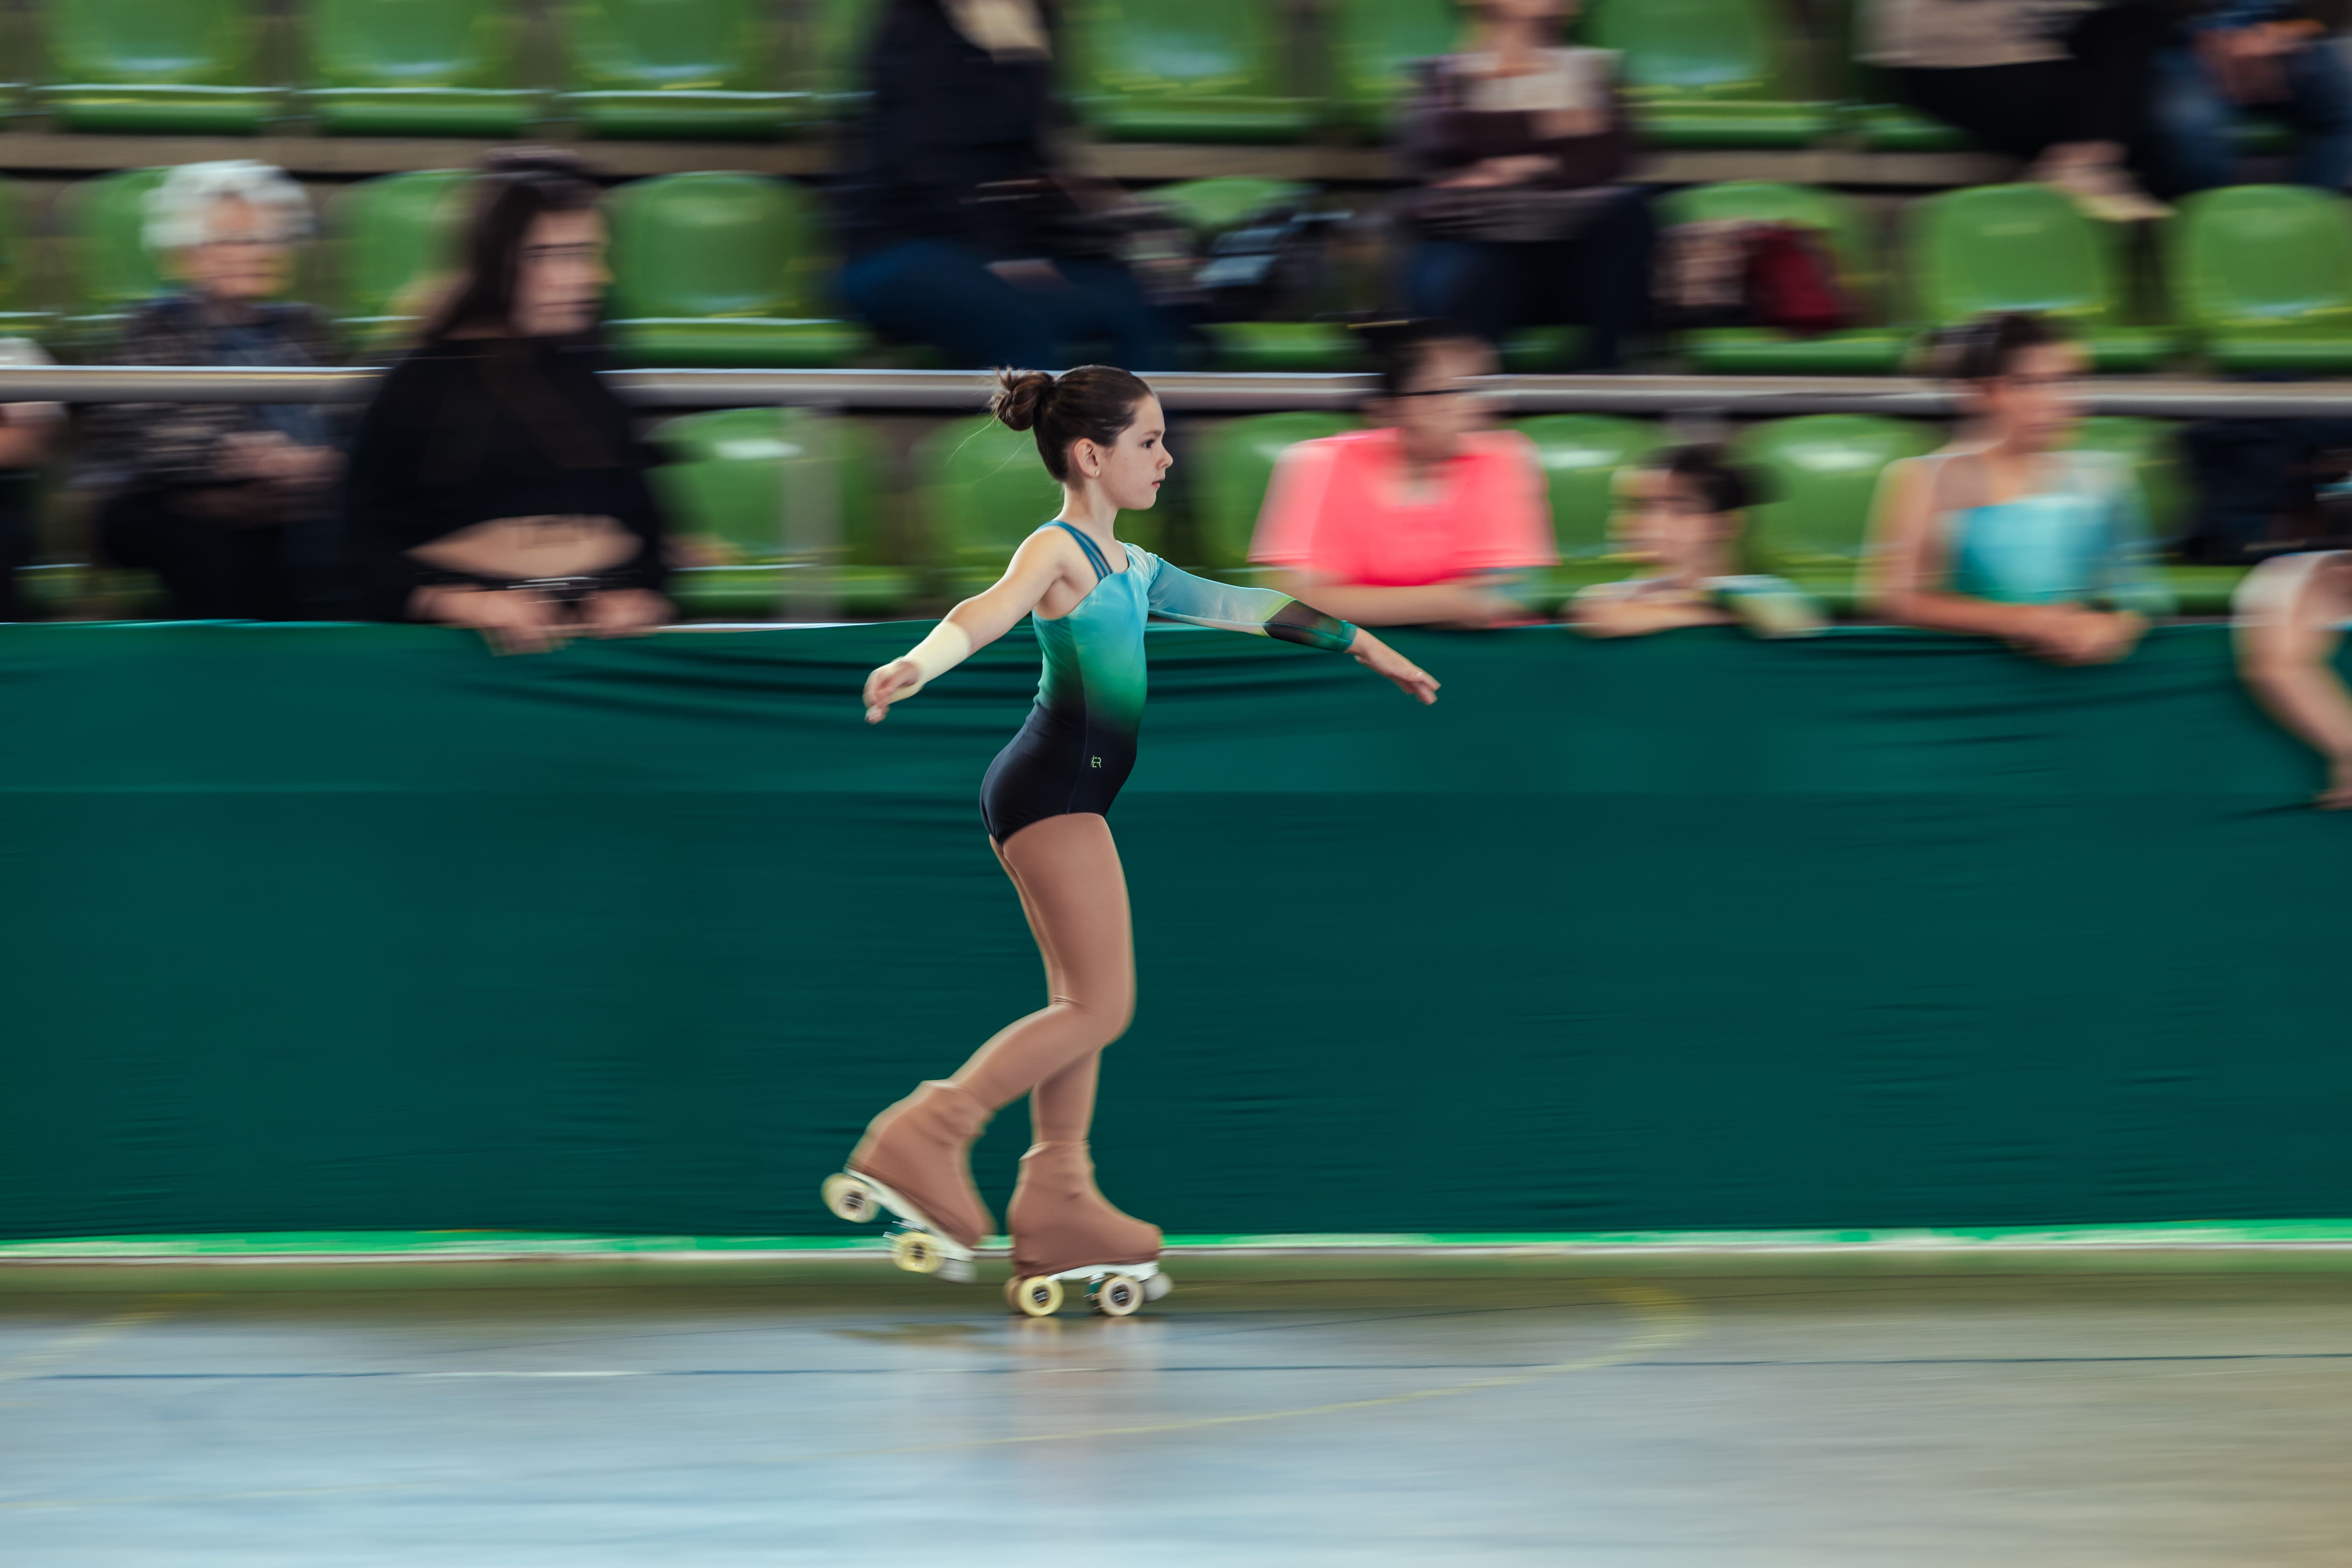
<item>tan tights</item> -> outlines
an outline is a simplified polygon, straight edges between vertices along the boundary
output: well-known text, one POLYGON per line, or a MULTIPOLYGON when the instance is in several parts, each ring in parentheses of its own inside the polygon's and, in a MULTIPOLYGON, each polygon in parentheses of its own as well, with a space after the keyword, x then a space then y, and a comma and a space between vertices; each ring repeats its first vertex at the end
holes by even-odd
POLYGON ((1034 1140, 1040 1142, 1083 1142, 1093 1113, 1101 1050, 1125 1032, 1135 1007, 1135 977, 1129 912, 1123 871, 1107 821, 1097 814, 1072 814, 1041 819, 993 846, 1016 890, 1045 963, 1049 1004, 1003 1028, 977 1051, 951 1079, 992 1110, 1029 1092, 1034 1140))

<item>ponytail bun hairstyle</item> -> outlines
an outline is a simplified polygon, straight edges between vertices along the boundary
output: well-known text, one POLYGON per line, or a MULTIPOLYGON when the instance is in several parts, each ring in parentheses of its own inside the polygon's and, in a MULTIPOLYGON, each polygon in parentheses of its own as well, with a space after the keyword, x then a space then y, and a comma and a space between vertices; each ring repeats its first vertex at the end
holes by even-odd
POLYGON ((2055 344, 2064 341, 2042 316, 2022 311, 1987 314, 1948 329, 1937 342, 1934 358, 1936 372, 1943 379, 1960 382, 1986 382, 2010 375, 2018 358, 2029 350, 2055 344))
POLYGON ((1134 421, 1139 405, 1153 395, 1146 383, 1128 371, 1107 365, 1084 365, 1056 375, 1043 371, 1002 369, 996 372, 998 386, 990 402, 990 412, 1000 423, 1015 431, 1034 430, 1036 444, 1046 468, 1056 481, 1069 482, 1068 452, 1074 443, 1084 438, 1108 448, 1134 421))

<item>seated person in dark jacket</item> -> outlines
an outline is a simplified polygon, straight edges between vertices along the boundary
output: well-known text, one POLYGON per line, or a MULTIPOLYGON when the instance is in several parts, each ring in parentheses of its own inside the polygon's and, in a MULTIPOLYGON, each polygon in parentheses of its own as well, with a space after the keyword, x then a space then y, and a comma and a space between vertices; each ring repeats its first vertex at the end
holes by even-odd
POLYGON ((373 619, 438 622, 478 628, 504 651, 543 650, 577 633, 611 637, 651 630, 667 617, 661 523, 625 409, 597 374, 608 365, 593 335, 606 275, 596 190, 572 159, 554 153, 495 159, 485 172, 458 279, 425 328, 422 343, 392 368, 368 408, 352 448, 346 523, 373 619))
POLYGON ((1146 299, 1132 274, 1085 232, 1072 182, 1056 174, 1047 142, 1057 121, 1048 36, 1034 0, 890 0, 867 62, 871 106, 847 140, 851 150, 837 205, 846 259, 836 284, 845 304, 887 334, 939 347, 957 366, 1065 367, 1092 356, 1139 372, 1171 367, 1178 345, 1173 326, 1146 299))
POLYGON ((1403 153, 1426 183, 1405 204, 1403 216, 1415 239, 1406 265, 1406 294, 1414 315, 1458 321, 1497 347, 1518 328, 1573 323, 1584 327, 1583 368, 1615 368, 1623 338, 1648 327, 1653 222, 1641 190, 1616 184, 1633 162, 1632 135, 1609 51, 1559 45, 1573 0, 1464 0, 1476 17, 1469 50, 1420 63, 1418 90, 1402 123, 1403 153))
MULTIPOLYGON (((101 492, 97 528, 101 553, 115 564, 149 568, 163 582, 174 616, 189 618, 289 618, 297 613, 297 568, 326 569, 333 506, 331 486, 341 465, 329 405, 205 403, 104 405, 90 416, 79 481, 101 492)), ((272 300, 287 279, 294 244, 310 232, 309 200, 282 172, 262 163, 226 160, 176 167, 148 196, 143 241, 184 283, 184 289, 144 304, 131 316, 109 358, 131 365, 305 367, 328 364, 335 358, 325 318, 307 305, 272 300)))

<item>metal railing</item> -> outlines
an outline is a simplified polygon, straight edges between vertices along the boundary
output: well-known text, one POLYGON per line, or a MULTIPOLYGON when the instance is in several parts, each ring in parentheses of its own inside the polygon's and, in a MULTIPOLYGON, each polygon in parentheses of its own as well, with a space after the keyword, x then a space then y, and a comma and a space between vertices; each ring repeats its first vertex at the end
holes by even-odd
MULTIPOLYGON (((1493 376, 1487 391, 1510 414, 1586 412, 1758 418, 1811 413, 1858 413, 1916 417, 1945 416, 1955 411, 1952 395, 1942 384, 1910 378, 1613 375, 1493 376)), ((843 410, 973 411, 983 405, 992 384, 986 372, 832 370, 782 371, 649 370, 610 373, 623 399, 640 407, 688 409, 765 405, 843 410)), ((55 366, 0 368, 0 401, 363 403, 383 372, 373 368, 293 369, 55 366)), ((2082 383, 2081 397, 2091 413, 2172 418, 2352 416, 2352 381, 2277 382, 2097 378, 2082 383)), ((1172 373, 1149 377, 1166 406, 1176 412, 1221 413, 1352 409, 1375 389, 1370 377, 1340 374, 1172 373)))

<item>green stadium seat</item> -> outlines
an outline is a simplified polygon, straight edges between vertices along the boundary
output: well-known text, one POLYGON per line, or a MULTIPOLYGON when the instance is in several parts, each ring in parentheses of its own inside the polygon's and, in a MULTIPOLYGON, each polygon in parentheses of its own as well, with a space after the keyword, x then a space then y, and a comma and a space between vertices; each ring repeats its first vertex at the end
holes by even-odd
POLYGON ((1993 310, 2042 311, 2077 336, 2098 371, 2148 371, 2177 353, 2181 337, 2173 328, 2125 325, 2123 268, 2116 230, 2092 221, 2067 197, 2041 184, 2009 184, 1951 191, 1922 199, 1906 212, 1906 260, 1916 313, 1927 327, 1940 329, 1993 310))
POLYGON ((2069 444, 2074 448, 2114 454, 2130 466, 2153 541, 2175 538, 2186 530, 2193 498, 2178 447, 2178 427, 2172 421, 2132 416, 2103 416, 2083 419, 2069 444))
POLYGON ((1824 32, 1833 57, 1832 83, 1841 83, 1841 124, 1863 148, 1873 151, 1918 153, 1976 151, 1979 144, 1967 132, 1896 101, 1885 70, 1857 58, 1866 41, 1859 23, 1864 0, 1831 0, 1824 32))
POLYGON ((1930 426, 1872 416, 1822 414, 1766 422, 1744 431, 1733 443, 1734 455, 1758 470, 1766 499, 1751 509, 1748 553, 1754 569, 1781 574, 1836 605, 1852 603, 1855 570, 1865 554, 1872 508, 1880 477, 1892 462, 1930 452, 1943 440, 1930 426))
POLYGON ((1230 418, 1211 424, 1192 442, 1192 458, 1198 467, 1196 525, 1201 565, 1227 574, 1243 573, 1249 565, 1250 545, 1273 471, 1282 453, 1293 445, 1357 428, 1360 422, 1344 415, 1316 412, 1285 412, 1230 418))
POLYGON ((1078 116, 1098 135, 1110 140, 1228 142, 1277 142, 1299 140, 1318 117, 1316 101, 1289 92, 1284 80, 1286 17, 1282 7, 1258 0, 1080 0, 1065 10, 1064 58, 1068 91, 1078 116))
POLYGON ((1457 47, 1463 17, 1454 0, 1338 0, 1331 16, 1333 63, 1332 118, 1339 124, 1367 138, 1381 139, 1389 136, 1412 86, 1407 68, 1415 60, 1445 54, 1457 47))
POLYGON ((73 313, 63 325, 66 335, 79 346, 93 347, 110 336, 132 310, 173 287, 143 243, 144 197, 168 176, 168 168, 131 169, 79 182, 68 188, 61 198, 63 226, 71 263, 73 313))
POLYGON ((1031 433, 1011 431, 989 416, 947 423, 927 433, 914 447, 913 458, 924 510, 935 533, 933 554, 950 591, 968 594, 994 582, 1024 538, 1057 514, 1063 503, 1060 488, 1046 471, 1031 433))
POLYGON ((2340 195, 2301 186, 2252 184, 2203 192, 2182 203, 2168 237, 2168 262, 2177 310, 2214 365, 2228 372, 2339 372, 2352 368, 2352 205, 2340 195))
POLYGON ((914 597, 919 575, 891 562, 881 532, 885 454, 873 429, 852 420, 817 418, 805 410, 754 407, 695 415, 657 425, 648 437, 669 459, 650 475, 672 531, 709 560, 672 573, 672 597, 688 614, 701 617, 759 618, 773 613, 785 586, 784 511, 792 494, 789 469, 812 465, 829 465, 830 474, 816 476, 838 495, 842 538, 828 562, 832 593, 853 614, 887 613, 914 597))
POLYGON ((802 186, 744 173, 705 173, 661 176, 624 184, 608 198, 613 284, 608 331, 614 351, 623 363, 643 366, 738 368, 820 368, 850 363, 871 344, 867 333, 855 323, 822 316, 817 304, 829 271, 816 199, 802 186))
POLYGON ((515 51, 520 19, 508 0, 310 0, 308 30, 312 85, 304 97, 322 130, 330 134, 469 137, 518 136, 537 117, 542 95, 515 85, 515 51))
POLYGON ((250 134, 260 132, 276 114, 282 96, 277 88, 260 84, 257 47, 260 19, 252 0, 64 0, 45 6, 50 82, 39 95, 61 129, 77 132, 250 134))
POLYGON ((38 306, 40 291, 32 248, 26 242, 18 191, 14 183, 0 179, 0 336, 45 338, 55 325, 54 313, 38 306))
MULTIPOLYGON (((1217 368, 1238 372, 1339 373, 1360 367, 1363 358, 1347 328, 1336 322, 1298 321, 1208 323, 1203 330, 1214 346, 1217 368)), ((1145 199, 1170 211, 1192 232, 1195 244, 1203 249, 1222 233, 1242 226, 1249 218, 1276 205, 1301 202, 1314 194, 1314 187, 1293 182, 1247 176, 1214 176, 1153 187, 1145 199)))
MULTIPOLYGON (((1801 226, 1822 234, 1849 296, 1870 310, 1881 304, 1882 279, 1867 220, 1854 203, 1841 195, 1812 187, 1758 181, 1738 181, 1684 189, 1663 198, 1658 208, 1661 224, 1673 225, 1709 220, 1747 219, 1801 226)), ((1888 374, 1900 368, 1907 349, 1907 334, 1891 327, 1852 327, 1804 337, 1770 328, 1704 328, 1681 334, 1681 348, 1697 370, 1712 374, 1888 374)))
POLYGON ((1610 523, 1615 509, 1614 485, 1618 474, 1672 440, 1664 427, 1652 422, 1610 415, 1560 413, 1516 420, 1512 426, 1533 442, 1544 470, 1555 537, 1564 568, 1585 572, 1616 553, 1610 523))
POLYGON ((1796 97, 1784 64, 1790 24, 1769 0, 1597 0, 1581 28, 1589 42, 1621 52, 1622 74, 1642 139, 1653 145, 1674 147, 1762 148, 1811 146, 1835 127, 1834 105, 1796 97))
POLYGON ((339 327, 355 349, 383 352, 397 346, 417 324, 434 285, 455 268, 471 173, 457 169, 400 174, 356 183, 334 197, 328 208, 326 232, 339 283, 339 327))
POLYGON ((1513 374, 1543 374, 1572 372, 1581 365, 1585 352, 1585 329, 1571 324, 1523 328, 1507 335, 1499 346, 1498 362, 1503 372, 1513 374))
POLYGON ((564 30, 572 88, 561 100, 588 136, 609 138, 733 140, 772 140, 808 111, 809 94, 773 90, 774 40, 769 8, 755 0, 568 0, 564 30))
POLYGON ((821 119, 844 119, 858 111, 866 96, 864 76, 865 60, 873 33, 887 5, 887 0, 814 0, 814 11, 804 19, 811 30, 808 86, 814 96, 811 111, 821 119))

